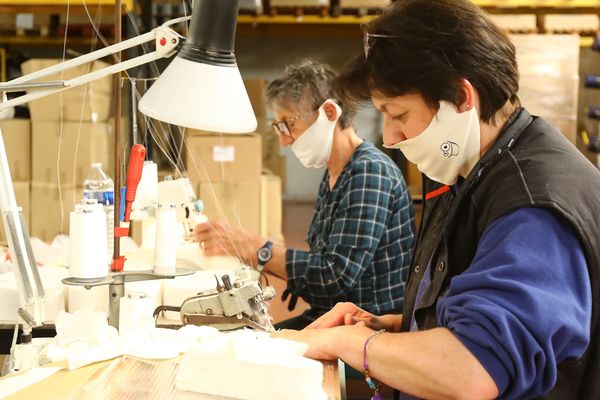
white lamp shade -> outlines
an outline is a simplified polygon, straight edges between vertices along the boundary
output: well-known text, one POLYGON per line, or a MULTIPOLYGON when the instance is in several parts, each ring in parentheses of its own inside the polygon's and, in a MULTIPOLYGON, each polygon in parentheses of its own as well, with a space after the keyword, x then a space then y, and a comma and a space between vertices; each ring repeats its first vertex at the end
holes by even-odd
POLYGON ((257 122, 239 71, 236 65, 232 66, 216 66, 192 61, 176 56, 174 59, 142 98, 139 103, 139 110, 149 117, 169 123, 195 129, 226 133, 247 133, 256 131, 257 122))

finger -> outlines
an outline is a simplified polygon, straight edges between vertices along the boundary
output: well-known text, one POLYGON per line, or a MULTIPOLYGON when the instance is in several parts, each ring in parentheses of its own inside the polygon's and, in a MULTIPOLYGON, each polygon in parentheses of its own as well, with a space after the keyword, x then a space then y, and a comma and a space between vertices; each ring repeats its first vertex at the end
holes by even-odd
POLYGON ((270 336, 273 338, 284 338, 288 339, 294 336, 297 331, 288 329, 285 329, 277 331, 271 333, 270 336))
POLYGON ((207 256, 218 256, 227 255, 229 254, 226 249, 222 244, 221 242, 212 240, 206 240, 208 241, 204 241, 204 254, 207 256))
POLYGON ((204 222, 206 223, 201 223, 197 224, 194 228, 194 232, 195 234, 198 233, 205 232, 209 231, 210 227, 210 223, 208 222, 204 222))
POLYGON ((198 242, 207 241, 211 239, 211 236, 209 232, 203 231, 199 231, 201 232, 195 232, 194 235, 196 241, 198 242))
POLYGON ((348 313, 347 312, 344 316, 344 325, 353 325, 357 322, 356 321, 352 314, 348 313))
POLYGON ((338 326, 344 323, 344 314, 334 313, 334 309, 328 313, 325 314, 321 317, 306 327, 306 329, 315 329, 328 328, 338 326))

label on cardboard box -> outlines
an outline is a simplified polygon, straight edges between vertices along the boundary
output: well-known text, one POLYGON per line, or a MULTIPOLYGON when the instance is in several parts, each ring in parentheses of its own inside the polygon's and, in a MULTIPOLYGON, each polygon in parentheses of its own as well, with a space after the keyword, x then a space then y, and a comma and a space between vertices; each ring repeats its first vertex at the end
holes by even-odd
POLYGON ((203 182, 226 182, 259 181, 262 167, 262 147, 260 135, 229 135, 209 134, 198 131, 187 131, 186 136, 186 169, 190 180, 194 185, 203 182))
POLYGON ((25 29, 33 29, 34 25, 34 14, 30 13, 18 13, 16 16, 16 28, 25 29))
POLYGON ((235 146, 217 146, 219 145, 213 147, 213 161, 218 162, 235 162, 235 146))

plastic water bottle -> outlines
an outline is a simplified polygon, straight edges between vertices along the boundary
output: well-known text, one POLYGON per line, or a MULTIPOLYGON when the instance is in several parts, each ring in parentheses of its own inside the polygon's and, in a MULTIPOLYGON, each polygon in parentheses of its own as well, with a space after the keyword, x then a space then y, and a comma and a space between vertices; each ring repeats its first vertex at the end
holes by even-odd
POLYGON ((107 236, 107 250, 108 260, 112 260, 114 237, 114 185, 113 181, 102 169, 102 163, 92 163, 91 168, 83 183, 83 197, 95 199, 104 206, 104 210, 106 214, 107 236))

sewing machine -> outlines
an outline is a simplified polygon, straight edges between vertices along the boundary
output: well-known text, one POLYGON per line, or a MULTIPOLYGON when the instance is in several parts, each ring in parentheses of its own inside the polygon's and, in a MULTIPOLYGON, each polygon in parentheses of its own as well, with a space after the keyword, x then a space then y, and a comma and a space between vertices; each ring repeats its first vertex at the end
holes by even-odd
POLYGON ((182 324, 209 325, 223 331, 236 329, 244 327, 267 331, 273 331, 272 319, 269 315, 267 302, 275 298, 275 290, 270 286, 263 289, 258 281, 249 281, 238 279, 232 283, 229 275, 223 275, 220 280, 215 275, 216 283, 215 291, 202 292, 185 300, 180 307, 175 306, 163 305, 156 308, 153 314, 155 319, 156 326, 167 326, 158 324, 158 318, 162 311, 172 311, 179 312, 182 324))

